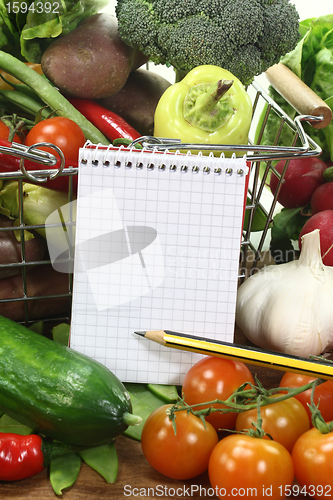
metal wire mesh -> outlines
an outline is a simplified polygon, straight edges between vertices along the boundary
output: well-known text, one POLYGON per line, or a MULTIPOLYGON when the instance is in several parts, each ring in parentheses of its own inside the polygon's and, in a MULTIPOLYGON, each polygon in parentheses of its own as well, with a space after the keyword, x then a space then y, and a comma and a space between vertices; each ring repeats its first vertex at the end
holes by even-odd
MULTIPOLYGON (((249 212, 247 224, 243 231, 240 256, 240 279, 244 279, 249 249, 254 254, 252 265, 253 270, 260 259, 263 247, 276 205, 276 197, 272 197, 271 203, 268 209, 263 206, 261 201, 268 175, 274 168, 274 162, 280 159, 288 159, 296 157, 319 155, 321 151, 317 144, 304 133, 302 121, 321 120, 317 117, 307 116, 297 116, 295 120, 291 120, 284 112, 255 81, 248 89, 253 105, 252 123, 249 138, 249 144, 242 146, 228 145, 209 145, 209 149, 223 152, 234 151, 237 157, 246 154, 250 165, 250 178, 248 192, 249 202, 245 208, 249 212), (265 146, 260 145, 268 118, 271 113, 275 113, 280 121, 280 126, 273 145, 265 146), (259 207, 264 213, 266 217, 266 224, 257 243, 253 241, 252 225, 255 214, 259 207), (283 127, 289 127, 293 134, 292 144, 278 145, 283 127), (257 123, 263 109, 267 109, 262 123, 261 130, 258 130, 257 123)), ((70 321, 73 275, 70 271, 66 276, 66 290, 60 293, 56 291, 53 282, 46 283, 43 294, 39 294, 29 286, 29 278, 33 269, 35 273, 40 273, 41 279, 45 271, 45 266, 51 266, 51 260, 47 254, 42 260, 28 262, 26 258, 26 243, 23 236, 25 231, 37 231, 41 226, 28 225, 24 224, 23 210, 24 188, 25 182, 46 178, 54 174, 54 170, 46 169, 27 173, 23 167, 20 171, 0 174, 0 181, 15 180, 18 184, 18 201, 20 209, 20 214, 12 227, 0 227, 0 236, 7 231, 16 231, 20 236, 21 261, 13 263, 0 263, 0 276, 2 271, 15 268, 18 273, 16 279, 20 289, 6 295, 4 281, 0 280, 0 315, 9 306, 19 308, 22 314, 16 319, 28 325, 37 319, 51 321, 55 319, 50 306, 51 314, 46 317, 38 318, 38 308, 33 308, 34 303, 63 299, 65 303, 61 314, 55 313, 57 320, 70 321)), ((144 139, 144 147, 162 149, 177 149, 206 150, 207 146, 192 144, 179 144, 179 142, 144 139)), ((69 177, 68 200, 69 204, 74 198, 73 179, 78 173, 76 168, 61 168, 57 175, 69 177)), ((10 154, 16 154, 22 158, 36 159, 35 155, 39 153, 34 150, 27 151, 24 147, 18 147, 16 151, 1 151, 10 154)), ((46 167, 52 166, 52 158, 44 158, 46 167)), ((75 225, 75 221, 69 220, 63 223, 75 225)), ((73 262, 73 253, 66 257, 73 262)), ((283 172, 279 182, 283 182, 283 172)))

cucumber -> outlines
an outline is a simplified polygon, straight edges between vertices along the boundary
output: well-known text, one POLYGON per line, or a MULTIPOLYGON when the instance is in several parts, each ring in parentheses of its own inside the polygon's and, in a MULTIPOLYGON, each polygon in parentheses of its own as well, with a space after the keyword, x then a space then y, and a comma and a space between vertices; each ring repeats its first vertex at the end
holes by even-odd
POLYGON ((111 442, 116 436, 124 432, 129 425, 140 424, 141 418, 133 415, 129 394, 125 387, 113 373, 100 363, 67 347, 34 332, 22 325, 0 316, 0 410, 24 425, 45 436, 70 444, 84 446, 97 446, 111 442))

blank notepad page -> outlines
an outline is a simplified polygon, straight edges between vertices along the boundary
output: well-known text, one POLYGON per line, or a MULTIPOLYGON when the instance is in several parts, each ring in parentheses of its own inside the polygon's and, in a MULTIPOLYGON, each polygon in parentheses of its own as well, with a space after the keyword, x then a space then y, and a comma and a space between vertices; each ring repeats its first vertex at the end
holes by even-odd
POLYGON ((223 159, 191 155, 185 155, 83 148, 80 153, 79 188, 77 206, 73 302, 71 330, 71 347, 92 357, 104 364, 125 382, 181 384, 185 373, 201 356, 191 353, 167 348, 135 335, 133 331, 169 330, 233 342, 238 271, 244 199, 245 180, 247 171, 245 159, 223 159))

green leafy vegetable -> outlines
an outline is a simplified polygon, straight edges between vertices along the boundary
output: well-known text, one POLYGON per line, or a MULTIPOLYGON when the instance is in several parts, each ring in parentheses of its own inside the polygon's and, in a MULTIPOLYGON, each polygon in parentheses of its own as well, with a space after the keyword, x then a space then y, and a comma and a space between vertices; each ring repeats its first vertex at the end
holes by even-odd
POLYGON ((271 230, 272 236, 277 239, 284 237, 287 237, 292 240, 298 241, 300 231, 305 223, 309 219, 306 215, 307 211, 306 211, 305 207, 301 207, 292 209, 283 208, 280 213, 276 214, 273 219, 273 226, 271 230))
POLYGON ((56 37, 67 34, 75 28, 84 19, 98 12, 104 7, 108 5, 108 0, 60 0, 56 2, 45 0, 25 0, 24 2, 14 1, 0 0, 0 48, 4 51, 9 53, 23 60, 36 63, 40 63, 42 53, 47 47, 56 37))
MULTIPOLYGON (((333 14, 305 20, 300 23, 300 32, 302 36, 295 49, 283 56, 280 61, 290 69, 332 109, 333 109, 333 14)), ((323 149, 322 157, 324 160, 329 159, 333 160, 333 122, 323 129, 314 129, 309 123, 304 123, 305 132, 323 149)), ((264 135, 261 141, 262 145, 273 144, 280 125, 280 118, 271 112, 269 119, 266 125, 264 135)), ((269 93, 276 103, 293 119, 296 113, 294 109, 270 86, 269 93)), ((288 146, 292 145, 293 133, 289 126, 285 125, 282 131, 278 144, 288 146)))
POLYGON ((298 241, 300 232, 303 226, 308 219, 307 211, 307 207, 298 207, 300 208, 291 209, 283 208, 280 213, 276 214, 273 219, 273 223, 271 231, 270 252, 275 261, 276 264, 280 264, 294 260, 295 260, 295 250, 292 241, 298 241))

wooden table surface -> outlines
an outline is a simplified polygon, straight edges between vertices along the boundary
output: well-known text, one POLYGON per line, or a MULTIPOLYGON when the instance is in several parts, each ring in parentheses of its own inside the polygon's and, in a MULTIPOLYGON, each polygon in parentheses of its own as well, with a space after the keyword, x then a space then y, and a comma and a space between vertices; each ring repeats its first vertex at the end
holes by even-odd
MULTIPOLYGON (((119 463, 119 470, 116 483, 109 484, 96 472, 83 463, 79 476, 74 486, 63 493, 64 500, 94 500, 113 499, 118 500, 128 498, 158 498, 164 500, 172 498, 190 498, 196 500, 204 498, 216 500, 216 496, 212 495, 212 490, 208 491, 210 487, 207 473, 202 475, 190 481, 181 481, 168 479, 152 469, 143 456, 140 443, 119 435, 116 441, 119 463)), ((32 478, 17 482, 0 482, 0 496, 1 500, 13 499, 18 500, 48 500, 57 498, 50 484, 46 470, 32 478)), ((259 379, 266 388, 277 387, 284 372, 249 365, 251 372, 258 375, 259 379)), ((248 343, 240 331, 235 329, 235 342, 243 344, 248 343)))

